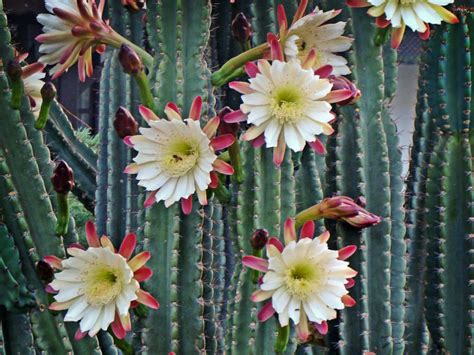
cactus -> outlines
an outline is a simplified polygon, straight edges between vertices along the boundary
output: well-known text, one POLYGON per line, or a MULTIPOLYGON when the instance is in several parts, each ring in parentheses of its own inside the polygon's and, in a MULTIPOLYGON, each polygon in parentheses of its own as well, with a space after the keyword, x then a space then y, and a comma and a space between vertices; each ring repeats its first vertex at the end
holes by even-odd
POLYGON ((418 97, 414 144, 407 196, 409 230, 407 235, 411 243, 409 265, 410 272, 407 306, 411 311, 407 312, 407 329, 408 349, 414 352, 446 352, 458 354, 472 351, 472 292, 470 284, 472 280, 471 266, 472 262, 472 181, 473 174, 472 161, 472 132, 470 104, 472 99, 471 84, 471 71, 472 45, 470 35, 473 24, 472 14, 460 8, 456 13, 460 21, 459 25, 453 27, 444 25, 437 28, 434 36, 426 45, 420 75, 420 89, 418 97), (439 80, 431 80, 435 76, 439 80))
MULTIPOLYGON (((127 108, 142 127, 146 124, 137 107, 144 103, 161 118, 171 101, 187 115, 196 96, 202 97, 203 121, 211 121, 221 107, 238 108, 241 97, 227 87, 214 88, 211 72, 248 49, 248 41, 232 34, 232 19, 241 11, 249 21, 245 26, 254 48, 266 42, 268 32, 276 33, 281 15, 278 5, 283 4, 289 19, 298 11, 298 2, 291 0, 240 0, 233 4, 227 1, 149 0, 144 11, 128 0, 106 2, 111 27, 142 56, 144 46, 151 55, 143 58, 143 67, 133 52, 134 66, 123 69, 117 45, 108 43, 101 73, 98 122, 99 150, 97 154, 80 141, 58 102, 48 103, 49 117, 43 130, 37 130, 21 82, 0 72, 0 105, 4 108, 0 141, 0 278, 3 282, 0 292, 0 353, 149 354, 209 354, 338 353, 345 354, 464 353, 473 351, 472 288, 473 182, 472 152, 474 148, 471 118, 471 47, 474 19, 467 8, 455 9, 460 25, 441 25, 432 30, 432 39, 426 43, 421 65, 415 130, 406 195, 402 195, 404 185, 396 127, 390 116, 391 103, 396 87, 396 52, 387 46, 377 46, 371 41, 377 32, 365 10, 347 7, 344 1, 322 1, 323 9, 342 8, 339 21, 348 21, 346 31, 355 39, 347 57, 352 73, 349 77, 363 93, 355 105, 336 106, 335 133, 322 139, 327 151, 325 157, 306 147, 302 152, 286 151, 280 168, 273 163, 272 150, 240 141, 231 153, 221 152, 219 158, 234 162, 239 148, 242 171, 231 177, 219 177, 219 189, 208 191, 208 204, 182 212, 176 205, 166 208, 162 202, 143 208, 150 195, 123 171, 137 154, 125 145, 113 124, 119 106, 127 108), (295 326, 281 327, 277 316, 261 322, 256 315, 266 307, 252 302, 251 295, 258 287, 260 273, 243 265, 246 256, 260 257, 266 253, 249 242, 256 229, 266 229, 272 237, 288 244, 288 218, 336 195, 346 195, 384 220, 376 226, 361 231, 341 220, 315 220, 317 234, 330 230, 329 248, 335 250, 354 244, 359 250, 350 260, 351 267, 359 272, 350 294, 358 303, 341 311, 324 336, 313 330, 311 343, 302 343, 295 326), (53 300, 45 291, 48 272, 41 260, 47 255, 66 256, 66 246, 80 242, 73 218, 69 217, 51 184, 54 158, 66 160, 74 172, 76 185, 72 191, 95 216, 98 235, 108 235, 117 249, 128 232, 137 232, 139 251, 149 251, 152 257, 147 264, 154 273, 141 287, 159 300, 160 310, 134 308, 131 324, 133 334, 120 339, 115 332, 103 331, 77 341, 78 322, 64 322, 64 313, 47 309, 53 300), (69 227, 56 237, 55 225, 62 218, 61 225, 69 227)), ((13 51, 3 6, 0 0, 0 54, 3 64, 13 58, 13 51)), ((230 74, 244 76, 240 67, 230 74)), ((86 241, 91 245, 90 229, 86 241)))

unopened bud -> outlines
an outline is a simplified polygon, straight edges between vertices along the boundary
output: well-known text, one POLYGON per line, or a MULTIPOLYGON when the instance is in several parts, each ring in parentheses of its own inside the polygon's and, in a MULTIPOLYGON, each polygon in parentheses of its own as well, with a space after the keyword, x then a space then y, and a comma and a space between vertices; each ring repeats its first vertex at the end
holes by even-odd
POLYGON ((54 170, 53 175, 51 179, 54 189, 58 194, 66 194, 72 190, 75 185, 73 170, 69 166, 64 160, 60 160, 57 164, 54 170))
POLYGON ((234 19, 232 22, 232 33, 234 37, 237 41, 241 43, 245 43, 250 40, 250 39, 252 35, 252 27, 250 23, 242 12, 240 12, 234 19))
POLYGON ((23 71, 21 66, 18 60, 16 59, 10 59, 8 63, 6 68, 6 72, 9 77, 12 81, 17 81, 21 79, 23 71))
POLYGON ((327 79, 333 84, 332 90, 350 90, 352 94, 349 98, 336 104, 340 105, 346 105, 353 104, 358 101, 361 96, 361 92, 360 91, 353 82, 342 76, 336 76, 332 75, 327 79))
POLYGON ((117 111, 115 117, 113 124, 118 136, 122 139, 128 136, 132 136, 137 135, 139 126, 137 122, 130 112, 125 108, 121 106, 117 111))
POLYGON ((143 69, 143 65, 141 59, 134 49, 129 46, 123 43, 119 52, 119 60, 125 73, 131 75, 136 75, 140 73, 143 69))
POLYGON ((55 99, 57 92, 55 85, 51 82, 47 82, 42 86, 41 91, 41 95, 44 101, 49 102, 50 102, 55 99))
POLYGON ((261 250, 265 247, 267 243, 269 238, 269 234, 267 230, 265 229, 257 229, 252 235, 250 239, 250 243, 253 249, 257 250, 261 250))
POLYGON ((223 120, 225 116, 233 111, 230 107, 226 106, 220 110, 218 114, 218 115, 220 119, 219 130, 219 134, 231 134, 235 136, 237 136, 238 133, 240 129, 240 125, 237 123, 228 123, 223 120))
POLYGON ((45 261, 41 260, 37 262, 36 266, 36 270, 39 277, 45 284, 50 283, 53 279, 54 275, 54 271, 50 264, 45 261))

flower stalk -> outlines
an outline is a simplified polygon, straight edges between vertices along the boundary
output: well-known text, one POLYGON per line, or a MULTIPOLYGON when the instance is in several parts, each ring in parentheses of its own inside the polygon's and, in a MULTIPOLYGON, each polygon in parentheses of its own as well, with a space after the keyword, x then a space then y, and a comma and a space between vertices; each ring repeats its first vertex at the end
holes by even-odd
POLYGON ((59 161, 55 168, 51 179, 54 189, 57 194, 57 213, 56 236, 62 236, 67 233, 70 217, 68 197, 69 193, 73 188, 75 184, 73 171, 65 161, 59 161))
POLYGON ((120 48, 119 55, 119 60, 125 73, 131 75, 135 80, 139 89, 141 100, 143 105, 149 108, 153 111, 155 111, 154 102, 147 76, 146 76, 141 57, 136 50, 137 45, 133 47, 127 44, 122 44, 120 48))
POLYGON ((57 92, 55 87, 53 83, 48 82, 43 85, 41 92, 42 102, 38 118, 35 123, 35 127, 37 130, 41 130, 45 127, 49 114, 50 107, 56 96, 57 92))
POLYGON ((211 79, 213 86, 218 87, 223 85, 242 74, 243 74, 244 70, 243 68, 246 63, 261 58, 263 55, 269 48, 267 43, 263 43, 263 44, 248 50, 233 58, 228 61, 217 71, 212 74, 211 79))
POLYGON ((11 107, 16 110, 20 109, 22 94, 23 96, 23 92, 22 73, 23 73, 22 68, 18 60, 14 59, 9 61, 7 65, 6 72, 11 82, 11 107))

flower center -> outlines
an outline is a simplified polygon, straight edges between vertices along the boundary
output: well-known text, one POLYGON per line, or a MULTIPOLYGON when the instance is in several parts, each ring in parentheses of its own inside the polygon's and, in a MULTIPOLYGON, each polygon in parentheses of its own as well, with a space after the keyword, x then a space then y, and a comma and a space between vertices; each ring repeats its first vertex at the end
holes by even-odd
POLYGON ((288 270, 286 274, 285 280, 288 291, 291 295, 299 298, 304 299, 311 295, 315 290, 318 284, 319 278, 318 270, 314 266, 307 262, 303 262, 295 265, 288 270))
POLYGON ((199 159, 200 155, 199 145, 193 142, 183 141, 178 141, 173 143, 160 161, 162 168, 169 177, 179 177, 184 175, 195 167, 199 159))
POLYGON ((417 2, 419 0, 402 0, 400 1, 402 5, 411 5, 417 2))
POLYGON ((89 270, 85 280, 85 296, 89 305, 98 306, 104 305, 115 299, 120 293, 122 289, 121 274, 120 270, 111 267, 106 265, 96 265, 91 269, 89 270))
POLYGON ((281 124, 290 123, 294 123, 298 121, 302 116, 302 98, 300 93, 297 87, 287 86, 283 86, 285 87, 278 88, 273 94, 271 106, 272 108, 273 115, 281 124))

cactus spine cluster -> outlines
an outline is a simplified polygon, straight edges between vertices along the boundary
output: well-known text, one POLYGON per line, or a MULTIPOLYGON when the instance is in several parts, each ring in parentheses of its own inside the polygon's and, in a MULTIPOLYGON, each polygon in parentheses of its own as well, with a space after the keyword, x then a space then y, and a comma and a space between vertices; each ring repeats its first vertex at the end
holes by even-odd
MULTIPOLYGON (((378 226, 362 231, 341 222, 316 221, 317 231, 330 230, 334 246, 358 245, 359 250, 350 261, 359 274, 351 293, 358 305, 343 310, 337 320, 331 321, 328 334, 313 344, 298 344, 292 329, 285 353, 323 353, 360 354, 371 351, 378 354, 469 353, 473 347, 473 180, 472 151, 474 147, 471 118, 472 95, 471 68, 474 19, 468 7, 457 10, 460 25, 442 25, 434 29, 421 60, 415 132, 405 196, 397 131, 389 113, 396 85, 396 52, 387 46, 380 47, 371 43, 376 31, 364 9, 350 9, 340 0, 319 3, 323 9, 340 8, 354 42, 348 57, 353 79, 364 95, 356 105, 337 108, 336 132, 327 138, 325 158, 307 147, 301 154, 287 151, 280 169, 273 164, 271 150, 241 143, 242 183, 234 176, 222 182, 231 194, 225 203, 210 195, 208 206, 194 205, 190 215, 183 214, 176 205, 166 209, 161 202, 144 211, 145 192, 123 170, 134 156, 114 130, 115 111, 122 105, 137 118, 141 92, 133 79, 122 71, 117 50, 109 48, 105 54, 101 80, 99 126, 100 147, 97 154, 79 140, 59 104, 52 103, 44 131, 38 131, 26 97, 22 95, 19 110, 10 107, 12 84, 4 72, 0 72, 0 105, 3 109, 0 141, 0 353, 98 354, 102 353, 189 354, 273 354, 279 328, 276 318, 260 323, 255 316, 261 307, 249 299, 256 286, 252 271, 242 265, 242 258, 254 251, 249 241, 255 229, 264 229, 283 240, 283 221, 329 196, 346 195, 366 205, 368 210, 384 218, 378 226), (65 246, 79 241, 73 218, 69 220, 67 234, 56 236, 57 199, 51 180, 54 165, 51 157, 66 160, 74 172, 76 184, 72 192, 95 216, 99 235, 108 234, 117 247, 126 233, 137 231, 140 248, 154 255, 148 264, 154 273, 144 287, 162 303, 158 311, 138 309, 133 318, 133 335, 121 341, 102 330, 96 337, 73 340, 78 324, 64 321, 61 313, 48 310, 49 299, 43 288, 51 275, 37 264, 45 255, 65 256, 65 246)), ((238 109, 239 97, 226 88, 214 89, 211 84, 211 70, 242 51, 241 45, 231 35, 231 20, 240 11, 251 21, 254 46, 266 41, 267 32, 277 32, 277 4, 283 3, 290 19, 297 9, 297 1, 239 0, 232 6, 228 1, 148 0, 146 26, 142 20, 143 13, 128 13, 119 1, 108 1, 107 9, 113 29, 140 46, 148 46, 155 60, 148 74, 156 111, 161 117, 167 102, 174 102, 187 113, 195 96, 202 96, 204 117, 211 119, 222 106, 238 109)), ((0 0, 0 57, 5 64, 14 56, 6 16, 0 0)))

